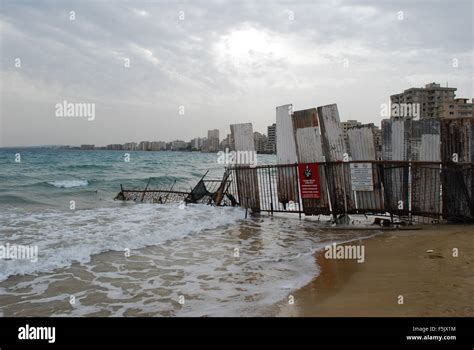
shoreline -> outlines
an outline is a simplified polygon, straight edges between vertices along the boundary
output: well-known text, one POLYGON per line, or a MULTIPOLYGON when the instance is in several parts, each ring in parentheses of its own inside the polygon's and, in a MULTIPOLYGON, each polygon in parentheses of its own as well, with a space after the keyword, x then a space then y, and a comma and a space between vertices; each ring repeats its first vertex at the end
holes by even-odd
POLYGON ((371 238, 352 242, 342 245, 363 245, 365 249, 365 261, 359 264, 356 260, 342 259, 325 259, 325 250, 315 253, 315 260, 321 271, 308 285, 293 292, 294 304, 290 305, 286 299, 278 303, 270 311, 271 316, 330 317, 359 316, 363 317, 378 316, 398 317, 403 316, 437 317, 442 316, 474 316, 474 244, 474 227, 467 225, 423 225, 421 230, 411 230, 389 231, 371 238), (455 257, 454 247, 459 255, 455 257))

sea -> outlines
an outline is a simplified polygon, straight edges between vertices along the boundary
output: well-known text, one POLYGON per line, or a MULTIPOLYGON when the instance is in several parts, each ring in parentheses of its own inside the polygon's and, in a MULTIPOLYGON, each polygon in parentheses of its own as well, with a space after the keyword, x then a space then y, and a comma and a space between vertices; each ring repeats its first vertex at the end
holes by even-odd
MULTIPOLYGON (((189 191, 209 169, 207 178, 222 179, 225 164, 219 164, 217 154, 194 152, 129 152, 101 150, 76 150, 45 148, 0 149, 0 283, 0 316, 270 316, 276 304, 286 300, 293 292, 311 282, 321 272, 314 254, 329 244, 363 239, 374 235, 373 231, 327 230, 327 218, 298 216, 294 214, 248 215, 240 207, 217 207, 201 204, 180 205, 176 203, 155 204, 113 201, 121 186, 125 188, 154 188, 169 189, 175 182, 174 189, 189 191), (5 254, 12 247, 36 248, 36 259, 5 254)), ((274 164, 276 160, 274 155, 258 155, 258 164, 274 164)))

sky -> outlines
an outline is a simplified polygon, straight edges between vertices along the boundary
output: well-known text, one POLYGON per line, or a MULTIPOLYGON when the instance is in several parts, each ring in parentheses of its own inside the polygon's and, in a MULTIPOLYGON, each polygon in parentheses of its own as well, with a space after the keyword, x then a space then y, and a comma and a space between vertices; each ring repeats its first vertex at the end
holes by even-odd
POLYGON ((229 124, 251 122, 255 131, 266 133, 267 126, 275 122, 275 107, 291 103, 295 111, 337 102, 341 120, 356 119, 362 122, 380 124, 382 104, 387 104, 391 95, 412 87, 421 87, 430 82, 457 87, 456 97, 474 98, 473 1, 240 1, 120 1, 0 0, 0 146, 107 144, 133 141, 182 140, 207 136, 208 129, 219 129, 221 139, 230 132, 229 124), (94 105, 94 117, 58 117, 58 104, 68 103, 94 105))

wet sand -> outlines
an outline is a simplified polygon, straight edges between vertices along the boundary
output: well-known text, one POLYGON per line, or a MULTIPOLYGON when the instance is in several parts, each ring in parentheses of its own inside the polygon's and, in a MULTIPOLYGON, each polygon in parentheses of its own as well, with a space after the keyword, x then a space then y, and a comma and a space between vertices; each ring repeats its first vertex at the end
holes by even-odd
POLYGON ((353 245, 363 244, 365 248, 365 261, 358 264, 356 260, 326 259, 323 252, 317 253, 315 258, 321 269, 320 275, 307 285, 293 293, 294 304, 290 305, 286 300, 275 306, 272 315, 283 316, 446 316, 474 316, 474 226, 462 225, 425 225, 422 230, 412 231, 388 231, 382 235, 367 240, 349 243, 353 245), (458 248, 458 257, 453 257, 453 248, 458 248), (403 304, 399 303, 399 296, 403 296, 403 304))

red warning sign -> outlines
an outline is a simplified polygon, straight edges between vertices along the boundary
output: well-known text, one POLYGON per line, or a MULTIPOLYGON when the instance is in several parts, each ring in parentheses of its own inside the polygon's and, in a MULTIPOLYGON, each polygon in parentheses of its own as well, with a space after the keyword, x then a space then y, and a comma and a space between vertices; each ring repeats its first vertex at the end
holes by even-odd
POLYGON ((320 199, 320 182, 318 170, 318 164, 314 163, 304 163, 302 164, 298 164, 298 168, 301 197, 303 199, 320 199))

